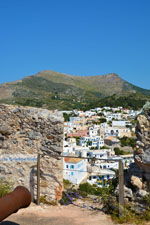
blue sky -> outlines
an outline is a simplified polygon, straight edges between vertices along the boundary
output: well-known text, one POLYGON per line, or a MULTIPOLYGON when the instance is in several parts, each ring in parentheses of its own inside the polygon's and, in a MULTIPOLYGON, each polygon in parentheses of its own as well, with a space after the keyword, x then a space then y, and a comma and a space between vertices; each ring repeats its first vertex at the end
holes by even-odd
POLYGON ((21 79, 22 77, 36 73, 43 70, 52 70, 64 73, 79 75, 100 75, 113 72, 117 73, 124 79, 134 84, 144 88, 150 89, 150 0, 0 0, 0 83, 21 79))

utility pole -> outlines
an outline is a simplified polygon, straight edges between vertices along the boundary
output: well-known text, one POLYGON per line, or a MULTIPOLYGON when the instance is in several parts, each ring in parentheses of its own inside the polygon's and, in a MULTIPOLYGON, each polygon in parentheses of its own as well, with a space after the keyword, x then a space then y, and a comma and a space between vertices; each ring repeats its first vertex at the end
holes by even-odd
POLYGON ((123 216, 124 204, 124 170, 123 161, 121 160, 119 160, 119 215, 120 217, 123 216))
POLYGON ((37 160, 37 205, 40 205, 40 154, 38 151, 37 160))

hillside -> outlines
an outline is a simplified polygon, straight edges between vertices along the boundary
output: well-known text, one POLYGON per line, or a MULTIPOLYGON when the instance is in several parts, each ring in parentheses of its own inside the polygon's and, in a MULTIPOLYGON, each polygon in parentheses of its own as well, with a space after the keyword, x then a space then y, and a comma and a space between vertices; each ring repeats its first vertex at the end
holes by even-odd
POLYGON ((100 106, 104 104, 108 105, 112 103, 116 105, 123 105, 125 97, 130 105, 126 104, 126 107, 133 105, 135 101, 138 108, 139 107, 144 104, 147 99, 150 99, 150 90, 143 89, 121 79, 118 75, 113 73, 105 75, 89 76, 78 76, 68 75, 52 71, 43 71, 31 76, 25 77, 24 79, 14 82, 6 83, 0 85, 0 102, 4 103, 44 107, 50 109, 64 109, 64 110, 76 108, 85 109, 93 106, 94 107, 100 106))

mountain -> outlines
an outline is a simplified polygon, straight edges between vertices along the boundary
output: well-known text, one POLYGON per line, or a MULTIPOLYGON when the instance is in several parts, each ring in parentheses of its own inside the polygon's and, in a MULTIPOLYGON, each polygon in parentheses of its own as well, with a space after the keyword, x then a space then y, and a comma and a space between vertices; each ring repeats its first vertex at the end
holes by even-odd
POLYGON ((134 102, 136 107, 141 107, 145 102, 145 101, 150 99, 150 91, 136 86, 124 80, 115 73, 111 73, 106 75, 88 76, 76 76, 64 74, 52 71, 43 71, 34 75, 26 77, 21 80, 13 82, 1 84, 0 87, 0 102, 3 103, 25 105, 40 107, 44 107, 50 109, 59 109, 64 110, 76 108, 82 109, 86 109, 92 107, 96 107, 101 106, 105 104, 108 105, 112 104, 117 106, 118 105, 122 105, 127 102, 126 107, 130 106, 134 107, 134 102))

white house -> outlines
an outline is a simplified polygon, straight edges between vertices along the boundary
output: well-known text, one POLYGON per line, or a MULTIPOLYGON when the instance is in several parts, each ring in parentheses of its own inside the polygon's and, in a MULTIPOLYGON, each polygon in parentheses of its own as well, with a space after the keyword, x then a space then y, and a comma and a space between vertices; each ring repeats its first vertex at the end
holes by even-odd
POLYGON ((95 172, 94 170, 90 175, 87 180, 87 182, 91 184, 95 184, 100 187, 105 187, 109 186, 109 181, 115 177, 115 172, 111 170, 105 169, 100 170, 102 169, 97 170, 97 168, 95 172))
POLYGON ((104 149, 100 150, 97 150, 89 151, 88 154, 91 158, 92 157, 99 159, 107 159, 113 155, 114 155, 114 151, 111 149, 104 149))
POLYGON ((105 137, 109 136, 113 136, 120 137, 126 136, 130 137, 131 136, 131 132, 129 128, 123 127, 106 127, 105 130, 105 137))
POLYGON ((90 117, 96 115, 96 112, 88 111, 86 111, 85 114, 86 117, 90 117))
POLYGON ((74 122, 82 120, 80 119, 82 118, 75 116, 77 117, 70 117, 69 120, 70 122, 74 122))
POLYGON ((99 167, 101 169, 118 169, 118 161, 112 161, 104 162, 100 162, 96 161, 98 162, 94 164, 99 167))
POLYGON ((73 148, 74 153, 75 151, 75 155, 83 157, 87 157, 87 152, 89 151, 89 147, 76 146, 74 147, 73 148))
POLYGON ((73 158, 69 158, 65 157, 64 159, 64 163, 63 178, 70 181, 71 183, 76 184, 80 184, 82 180, 86 178, 87 176, 87 160, 85 159, 73 158))
POLYGON ((100 136, 96 136, 92 137, 87 136, 85 137, 80 138, 80 145, 82 146, 86 146, 90 148, 93 147, 99 149, 104 146, 104 138, 103 140, 100 136))
POLYGON ((128 121, 121 120, 117 121, 112 121, 112 127, 126 127, 128 125, 129 126, 133 125, 128 121))
POLYGON ((74 138, 67 138, 68 146, 70 146, 75 147, 76 145, 76 139, 74 138))
POLYGON ((75 154, 74 150, 72 146, 64 146, 63 149, 63 154, 66 155, 75 155, 75 154))
POLYGON ((100 126, 99 125, 95 125, 91 127, 90 126, 88 132, 90 137, 98 136, 98 133, 100 129, 100 126))
POLYGON ((106 114, 106 120, 109 121, 113 120, 113 119, 117 120, 121 120, 122 116, 122 113, 113 113, 109 114, 106 114))
POLYGON ((130 110, 128 113, 128 115, 130 118, 134 118, 139 114, 141 113, 141 110, 139 111, 130 110))

